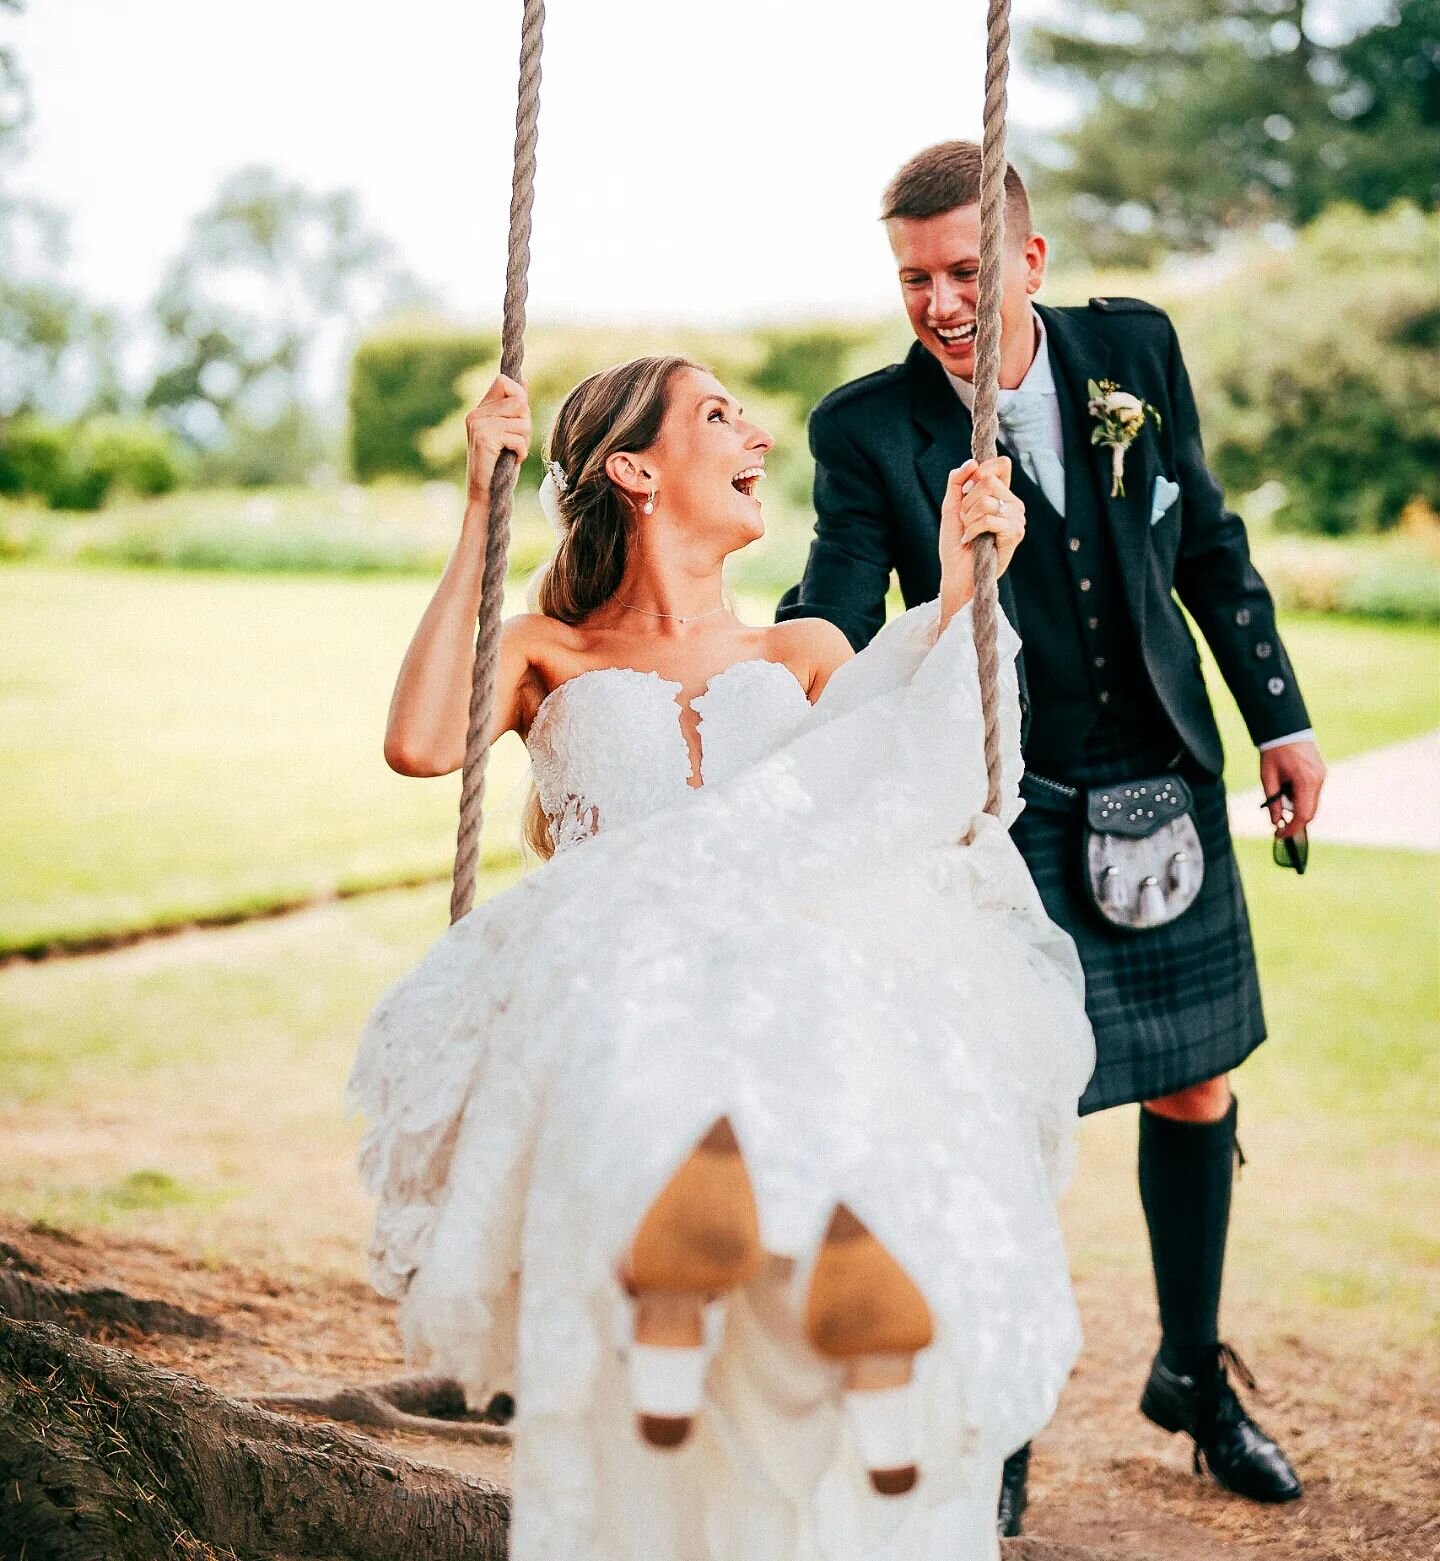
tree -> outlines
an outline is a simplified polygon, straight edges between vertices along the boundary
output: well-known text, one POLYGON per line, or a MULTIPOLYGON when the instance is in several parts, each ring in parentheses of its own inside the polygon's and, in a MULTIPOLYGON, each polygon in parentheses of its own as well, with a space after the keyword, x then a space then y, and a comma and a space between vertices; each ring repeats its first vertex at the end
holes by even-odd
POLYGON ((1395 528, 1412 503, 1440 511, 1440 409, 1433 390, 1440 381, 1440 302, 1434 281, 1440 248, 1440 216, 1403 203, 1378 216, 1337 204, 1304 230, 1292 249, 1266 252, 1258 242, 1245 269, 1210 293, 1176 300, 1175 312, 1205 414, 1207 452, 1225 487, 1240 495, 1273 484, 1273 518, 1281 528, 1338 534, 1395 528))
POLYGON ((267 447, 271 463, 282 448, 301 466, 314 455, 313 417, 331 398, 339 358, 355 326, 416 295, 415 283, 396 266, 390 246, 365 228, 354 196, 347 192, 315 194, 261 166, 242 169, 224 182, 213 205, 196 219, 188 242, 167 273, 153 309, 161 341, 161 362, 145 401, 202 450, 230 443, 267 447))
POLYGON ((1025 48, 1032 67, 1083 93, 1089 103, 1079 124, 1035 151, 1043 166, 1033 182, 1048 228, 1096 261, 1146 265, 1166 250, 1199 250, 1213 246, 1227 231, 1273 220, 1300 226, 1341 200, 1374 212, 1404 198, 1430 208, 1440 190, 1440 34, 1433 0, 1392 0, 1375 23, 1338 40, 1323 33, 1313 0, 1080 0, 1063 25, 1032 28, 1025 48))
MULTIPOLYGON (((32 107, 28 84, 13 47, 0 45, 0 429, 11 416, 30 414, 68 416, 91 410, 114 411, 121 400, 117 364, 118 328, 112 316, 91 307, 59 277, 66 253, 65 223, 58 213, 40 202, 18 195, 10 178, 23 156, 32 107)), ((24 0, 0 0, 0 11, 22 14, 24 0)))

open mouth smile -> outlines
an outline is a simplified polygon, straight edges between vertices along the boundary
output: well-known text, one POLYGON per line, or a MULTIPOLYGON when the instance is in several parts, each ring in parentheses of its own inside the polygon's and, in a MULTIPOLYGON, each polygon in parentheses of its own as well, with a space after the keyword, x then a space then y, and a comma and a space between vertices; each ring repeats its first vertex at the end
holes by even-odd
POLYGON ((954 327, 934 327, 935 333, 944 345, 951 348, 973 345, 977 331, 977 323, 973 320, 954 327))
POLYGON ((731 479, 731 485, 740 493, 758 503, 755 491, 759 483, 765 476, 764 466, 754 465, 743 470, 731 479))

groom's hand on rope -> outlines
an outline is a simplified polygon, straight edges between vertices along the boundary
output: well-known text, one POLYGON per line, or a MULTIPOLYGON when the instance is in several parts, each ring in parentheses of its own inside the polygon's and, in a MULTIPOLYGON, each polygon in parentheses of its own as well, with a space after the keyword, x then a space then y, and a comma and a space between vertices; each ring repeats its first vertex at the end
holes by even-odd
POLYGON ((501 451, 511 450, 519 461, 523 461, 528 451, 532 432, 528 396, 522 384, 504 375, 498 375, 478 405, 467 414, 467 504, 488 506, 491 482, 501 451))
POLYGON ((997 575, 1004 573, 1026 531, 1026 507, 1010 488, 1011 463, 1008 457, 998 456, 982 465, 971 459, 951 472, 942 506, 939 545, 943 590, 962 601, 969 601, 974 589, 974 539, 988 531, 995 538, 997 575))

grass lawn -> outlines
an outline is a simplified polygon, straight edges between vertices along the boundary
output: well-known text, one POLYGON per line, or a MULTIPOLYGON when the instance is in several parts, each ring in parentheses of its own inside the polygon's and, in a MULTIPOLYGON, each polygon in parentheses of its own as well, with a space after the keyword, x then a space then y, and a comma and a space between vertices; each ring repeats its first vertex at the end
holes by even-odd
MULTIPOLYGON (((284 903, 331 891, 443 872, 453 845, 458 778, 414 781, 390 773, 380 752, 384 721, 395 670, 431 588, 417 580, 265 577, 17 567, 0 570, 0 615, 8 632, 0 695, 0 949, 284 903)), ((513 854, 525 756, 517 739, 496 749, 495 821, 488 845, 513 854)))
MULTIPOLYGON (((0 951, 284 903, 343 889, 444 872, 451 852, 457 780, 403 780, 385 769, 379 743, 394 672, 431 588, 421 579, 188 573, 18 565, 0 569, 0 619, 7 625, 0 703, 0 951)), ((1298 616, 1285 622, 1289 640, 1327 752, 1333 758, 1440 725, 1439 635, 1421 628, 1298 616)), ((490 852, 513 853, 524 770, 522 746, 508 738, 496 753, 490 852)), ((1227 698, 1221 701, 1235 785, 1254 785, 1254 758, 1227 698)), ((751 621, 766 621, 772 599, 748 594, 741 600, 751 621)))

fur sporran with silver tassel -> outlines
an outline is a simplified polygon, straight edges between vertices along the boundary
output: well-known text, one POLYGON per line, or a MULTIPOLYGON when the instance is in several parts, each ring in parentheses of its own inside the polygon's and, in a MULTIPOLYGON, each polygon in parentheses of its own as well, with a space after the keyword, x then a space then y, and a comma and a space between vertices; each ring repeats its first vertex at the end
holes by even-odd
POLYGON ((1175 920, 1195 902, 1203 882, 1204 862, 1202 847, 1192 814, 1193 795, 1181 776, 1169 774, 1092 788, 1085 797, 1085 865, 1091 896, 1100 914, 1112 924, 1134 930, 1147 930, 1175 920))

